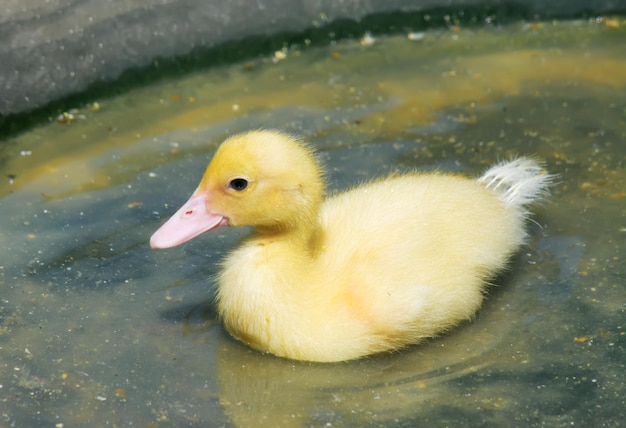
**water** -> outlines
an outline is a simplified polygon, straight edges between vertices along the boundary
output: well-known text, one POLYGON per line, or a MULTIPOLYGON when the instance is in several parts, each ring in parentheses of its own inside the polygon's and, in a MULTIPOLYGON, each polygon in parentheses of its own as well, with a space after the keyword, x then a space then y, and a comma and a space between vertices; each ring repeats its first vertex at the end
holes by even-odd
POLYGON ((0 188, 0 426, 400 426, 619 426, 626 417, 626 301, 625 262, 626 61, 622 53, 626 30, 622 20, 607 25, 584 21, 427 33, 412 41, 402 35, 375 40, 373 44, 347 41, 324 47, 292 47, 283 55, 202 71, 78 107, 70 124, 54 120, 3 142, 0 148, 3 175, 0 188), (345 363, 325 365, 295 362, 260 354, 231 339, 216 319, 211 278, 221 257, 248 232, 243 229, 223 229, 169 251, 149 251, 148 236, 191 194, 218 143, 232 133, 260 127, 282 129, 300 134, 317 147, 328 169, 332 189, 340 189, 390 171, 433 168, 476 175, 494 161, 517 154, 533 154, 545 160, 547 168, 561 177, 550 198, 537 208, 529 226, 530 242, 512 261, 511 269, 497 280, 476 319, 439 338, 401 352, 345 363))

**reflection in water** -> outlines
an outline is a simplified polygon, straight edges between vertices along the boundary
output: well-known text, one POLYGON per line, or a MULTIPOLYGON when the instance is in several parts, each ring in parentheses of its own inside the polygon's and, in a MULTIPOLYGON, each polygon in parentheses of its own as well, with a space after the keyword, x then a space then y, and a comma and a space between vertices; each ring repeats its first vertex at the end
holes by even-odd
POLYGON ((624 418, 626 324, 623 253, 626 126, 624 30, 579 22, 452 33, 434 32, 415 42, 399 37, 378 40, 370 47, 349 41, 325 48, 293 49, 283 62, 263 61, 203 72, 103 101, 99 112, 86 109, 70 124, 51 123, 4 142, 0 147, 6 179, 0 182, 0 288, 0 393, 2 426, 225 426, 424 426, 495 425, 540 426, 617 426, 624 418), (398 169, 438 169, 477 174, 496 160, 516 154, 537 154, 562 180, 529 225, 531 241, 496 282, 477 318, 447 335, 404 351, 347 363, 325 365, 301 363, 258 354, 227 337, 215 316, 211 279, 223 254, 242 240, 247 230, 227 229, 168 252, 150 252, 146 242, 152 231, 189 196, 216 146, 226 135, 259 127, 275 127, 302 134, 320 150, 333 190, 398 169))

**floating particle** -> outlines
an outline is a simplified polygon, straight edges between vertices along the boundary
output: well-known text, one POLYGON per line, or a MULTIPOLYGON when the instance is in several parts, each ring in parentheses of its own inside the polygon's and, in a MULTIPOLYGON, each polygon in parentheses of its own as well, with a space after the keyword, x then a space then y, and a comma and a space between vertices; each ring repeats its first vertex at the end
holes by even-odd
POLYGON ((425 33, 423 32, 409 32, 407 36, 408 40, 413 41, 420 41, 424 39, 425 35, 425 33))
POLYGON ((77 111, 75 109, 73 110, 68 111, 70 112, 64 112, 58 116, 57 115, 57 119, 56 119, 58 123, 70 124, 75 118, 73 111, 77 111))
POLYGON ((277 51, 275 51, 273 60, 276 62, 283 60, 287 57, 287 53, 281 50, 277 51))
POLYGON ((369 32, 366 32, 362 38, 360 40, 360 44, 363 46, 370 46, 374 44, 376 40, 375 39, 369 32))

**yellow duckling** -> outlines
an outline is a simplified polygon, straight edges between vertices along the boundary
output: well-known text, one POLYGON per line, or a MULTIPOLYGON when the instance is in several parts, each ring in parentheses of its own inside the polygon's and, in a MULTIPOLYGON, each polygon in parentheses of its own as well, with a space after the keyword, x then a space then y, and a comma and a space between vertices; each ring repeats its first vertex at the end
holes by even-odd
POLYGON ((485 283, 504 267, 509 257, 525 242, 526 206, 547 192, 551 179, 533 159, 520 158, 494 166, 477 180, 455 175, 438 173, 393 175, 324 199, 324 174, 311 149, 286 134, 265 130, 246 133, 229 138, 219 147, 193 195, 150 239, 152 249, 174 247, 206 231, 225 226, 255 226, 252 236, 225 259, 218 281, 218 309, 227 330, 238 339, 260 351, 294 359, 325 362, 353 359, 417 343, 472 317, 481 304, 485 283))

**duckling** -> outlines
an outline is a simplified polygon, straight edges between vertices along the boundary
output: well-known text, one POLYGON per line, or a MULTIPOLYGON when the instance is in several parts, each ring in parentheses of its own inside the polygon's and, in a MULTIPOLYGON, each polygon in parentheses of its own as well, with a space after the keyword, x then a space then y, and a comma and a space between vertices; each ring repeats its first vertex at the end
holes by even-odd
POLYGON ((149 239, 153 250, 177 246, 207 231, 226 226, 253 226, 252 235, 224 259, 218 278, 217 304, 220 317, 231 335, 257 350, 292 359, 325 362, 343 361, 402 348, 439 334, 472 317, 481 305, 485 287, 525 241, 525 221, 528 216, 527 206, 546 194, 553 178, 535 160, 524 157, 494 165, 477 179, 439 172, 394 174, 325 198, 324 173, 311 148, 289 135, 274 130, 258 130, 230 137, 217 150, 192 197, 149 239))

